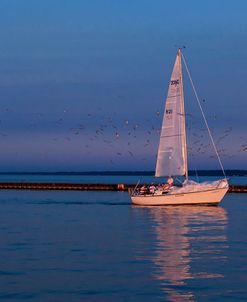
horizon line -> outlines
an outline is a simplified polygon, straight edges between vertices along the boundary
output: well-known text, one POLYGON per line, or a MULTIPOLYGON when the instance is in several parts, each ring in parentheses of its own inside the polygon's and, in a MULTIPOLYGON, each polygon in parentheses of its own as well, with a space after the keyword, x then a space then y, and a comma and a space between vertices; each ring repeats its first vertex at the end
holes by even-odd
MULTIPOLYGON (((135 175, 139 175, 154 176, 155 172, 154 170, 120 170, 116 171, 106 170, 95 170, 93 171, 39 171, 6 171, 0 172, 0 175, 135 175)), ((202 169, 197 171, 193 170, 189 170, 189 175, 198 175, 203 176, 214 175, 218 176, 219 175, 223 175, 222 171, 218 169, 202 169)), ((228 175, 232 176, 237 174, 238 175, 247 175, 247 169, 226 169, 225 171, 226 175, 228 175)))

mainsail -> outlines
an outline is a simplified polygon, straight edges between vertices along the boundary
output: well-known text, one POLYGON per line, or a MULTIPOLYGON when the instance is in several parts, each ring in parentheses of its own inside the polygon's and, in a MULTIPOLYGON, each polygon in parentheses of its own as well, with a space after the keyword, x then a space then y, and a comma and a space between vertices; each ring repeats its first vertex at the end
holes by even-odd
POLYGON ((157 177, 185 175, 187 176, 188 171, 187 164, 186 136, 185 127, 184 99, 183 92, 182 72, 181 55, 181 50, 179 49, 175 62, 170 81, 168 91, 163 119, 157 158, 155 176, 157 177))

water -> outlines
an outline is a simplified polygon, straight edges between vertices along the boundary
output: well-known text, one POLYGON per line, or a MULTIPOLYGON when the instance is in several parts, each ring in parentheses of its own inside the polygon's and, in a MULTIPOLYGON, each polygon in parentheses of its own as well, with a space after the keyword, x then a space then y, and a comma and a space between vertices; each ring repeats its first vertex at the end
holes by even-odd
POLYGON ((73 301, 237 301, 247 301, 247 263, 246 251, 247 247, 247 194, 227 194, 220 207, 185 206, 181 207, 136 207, 131 205, 128 194, 124 192, 36 191, 14 191, 2 190, 0 194, 0 236, 1 240, 0 251, 0 301, 73 301))
MULTIPOLYGON (((138 175, 81 175, 69 174, 65 175, 61 174, 16 174, 0 174, 0 182, 46 182, 69 183, 110 183, 108 184, 116 183, 135 184, 139 181, 146 183, 157 182, 157 178, 147 175, 142 176, 138 175)), ((247 176, 233 175, 235 176, 229 176, 229 183, 232 185, 247 185, 247 176)), ((191 176, 190 179, 200 182, 211 180, 213 181, 224 177, 221 176, 201 176, 197 177, 195 176, 191 176)))

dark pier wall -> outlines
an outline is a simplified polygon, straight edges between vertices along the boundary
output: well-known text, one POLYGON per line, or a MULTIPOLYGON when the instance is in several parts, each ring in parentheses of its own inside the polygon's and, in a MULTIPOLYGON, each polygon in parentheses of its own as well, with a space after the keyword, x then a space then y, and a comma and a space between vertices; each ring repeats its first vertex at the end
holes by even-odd
MULTIPOLYGON (((83 190, 90 190, 113 191, 128 191, 128 189, 133 188, 136 186, 132 184, 93 184, 65 183, 37 183, 31 182, 33 183, 21 182, 1 182, 0 185, 0 190, 2 189, 29 190, 83 190)), ((241 193, 247 193, 247 185, 230 185, 229 188, 228 192, 241 193)))

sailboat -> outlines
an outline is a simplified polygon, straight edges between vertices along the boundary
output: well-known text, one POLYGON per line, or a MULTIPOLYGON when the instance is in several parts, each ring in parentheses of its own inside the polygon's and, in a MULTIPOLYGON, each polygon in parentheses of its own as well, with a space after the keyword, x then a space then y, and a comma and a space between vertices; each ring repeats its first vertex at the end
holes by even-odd
POLYGON ((165 108, 164 112, 156 165, 155 177, 168 177, 173 180, 171 177, 183 176, 185 179, 181 186, 175 186, 170 182, 169 188, 159 187, 152 186, 152 190, 142 191, 138 186, 130 193, 131 197, 132 203, 138 205, 150 206, 161 205, 181 205, 190 204, 217 205, 223 198, 228 190, 229 185, 222 164, 199 99, 186 62, 180 48, 177 53, 169 84, 165 108), (186 136, 184 99, 182 70, 182 61, 186 69, 201 112, 213 146, 223 172, 224 178, 216 181, 198 183, 188 179, 188 166, 186 136))

